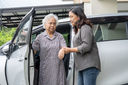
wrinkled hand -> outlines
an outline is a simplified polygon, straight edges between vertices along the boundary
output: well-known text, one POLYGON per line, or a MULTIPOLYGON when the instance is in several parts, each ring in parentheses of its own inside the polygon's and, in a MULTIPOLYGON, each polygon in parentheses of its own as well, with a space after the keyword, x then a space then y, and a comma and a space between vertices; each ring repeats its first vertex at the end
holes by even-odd
POLYGON ((62 50, 61 48, 58 54, 58 57, 61 61, 64 57, 64 53, 65 55, 63 47, 62 50))

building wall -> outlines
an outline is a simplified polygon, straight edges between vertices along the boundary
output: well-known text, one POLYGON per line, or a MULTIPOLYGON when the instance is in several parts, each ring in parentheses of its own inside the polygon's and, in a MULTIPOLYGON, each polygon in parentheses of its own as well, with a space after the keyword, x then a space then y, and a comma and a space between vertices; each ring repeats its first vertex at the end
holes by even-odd
MULTIPOLYGON (((128 12, 128 0, 117 0, 117 12, 128 12)), ((87 8, 84 9, 86 10, 90 9, 88 10, 94 11, 92 10, 91 10, 92 9, 88 6, 92 4, 89 4, 91 0, 74 0, 74 3, 80 3, 85 2, 85 4, 87 8)), ((98 10, 97 8, 96 10, 98 10)), ((92 1, 93 3, 93 0, 92 1)), ((99 0, 97 0, 97 1, 98 1, 99 0)), ((109 0, 106 0, 107 1, 109 0)), ((109 4, 108 3, 108 5, 109 5, 109 4)), ((102 9, 102 8, 101 7, 101 9, 102 9)), ((89 14, 90 14, 90 13, 89 12, 89 14)), ((104 0, 104 1, 105 1, 105 0, 104 0)))
MULTIPOLYGON (((74 3, 78 3, 85 2, 90 2, 90 0, 74 0, 74 3)), ((119 2, 124 1, 128 1, 128 0, 116 0, 119 2)))
POLYGON ((127 3, 125 2, 118 2, 117 7, 119 13, 122 12, 128 12, 128 1, 127 3))
POLYGON ((74 0, 74 3, 79 3, 86 2, 90 2, 90 0, 74 0))
POLYGON ((128 1, 128 0, 116 0, 119 1, 128 1))
POLYGON ((67 4, 72 4, 73 2, 74 1, 69 1, 55 0, 0 0, 0 8, 9 8, 22 7, 35 6, 41 6, 50 5, 54 5, 67 4))

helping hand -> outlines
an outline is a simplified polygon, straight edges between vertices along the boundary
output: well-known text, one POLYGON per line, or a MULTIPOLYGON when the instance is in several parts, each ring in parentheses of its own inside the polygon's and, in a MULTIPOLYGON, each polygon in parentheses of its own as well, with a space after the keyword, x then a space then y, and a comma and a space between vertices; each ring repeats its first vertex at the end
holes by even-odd
POLYGON ((71 51, 68 51, 71 49, 67 47, 63 47, 65 54, 67 54, 71 51))

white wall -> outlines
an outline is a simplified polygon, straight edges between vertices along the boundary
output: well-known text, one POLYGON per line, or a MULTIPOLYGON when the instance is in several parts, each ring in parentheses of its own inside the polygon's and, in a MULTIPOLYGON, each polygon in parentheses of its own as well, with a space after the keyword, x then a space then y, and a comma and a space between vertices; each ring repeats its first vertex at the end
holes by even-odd
POLYGON ((0 0, 0 8, 7 8, 20 7, 34 6, 41 6, 50 5, 54 5, 67 4, 72 4, 73 2, 74 1, 69 1, 55 0, 0 0))
POLYGON ((128 2, 120 2, 117 4, 118 12, 127 12, 128 14, 128 2))
POLYGON ((92 0, 88 3, 86 3, 84 4, 85 10, 86 15, 93 15, 106 14, 110 14, 117 13, 117 1, 115 0, 92 0))
POLYGON ((100 0, 102 1, 98 0, 91 0, 92 6, 92 14, 104 14, 117 13, 117 1, 115 0, 100 0))

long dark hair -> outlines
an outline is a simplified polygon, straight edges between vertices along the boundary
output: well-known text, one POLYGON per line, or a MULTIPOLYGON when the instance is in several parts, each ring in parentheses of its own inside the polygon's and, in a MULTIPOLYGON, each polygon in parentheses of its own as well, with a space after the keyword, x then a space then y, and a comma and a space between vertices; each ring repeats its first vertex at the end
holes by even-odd
POLYGON ((90 26, 92 29, 92 24, 89 19, 88 20, 85 14, 84 15, 84 10, 80 7, 75 7, 71 9, 70 12, 71 12, 78 16, 80 18, 79 22, 78 20, 75 27, 74 25, 74 30, 76 34, 78 31, 78 27, 80 29, 82 25, 86 24, 90 26))

